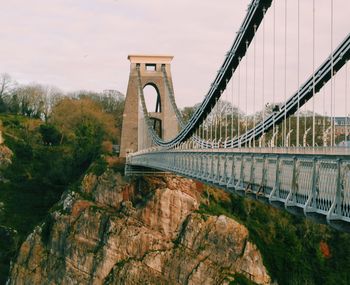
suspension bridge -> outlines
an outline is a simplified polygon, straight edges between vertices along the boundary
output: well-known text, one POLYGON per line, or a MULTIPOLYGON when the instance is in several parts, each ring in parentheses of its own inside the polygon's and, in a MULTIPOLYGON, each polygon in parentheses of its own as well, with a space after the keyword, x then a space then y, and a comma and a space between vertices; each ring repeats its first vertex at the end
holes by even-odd
POLYGON ((335 23, 342 17, 347 17, 346 12, 335 13, 336 0, 321 1, 326 8, 323 15, 314 0, 308 1, 310 5, 303 7, 306 1, 270 0, 252 0, 234 41, 202 102, 197 106, 188 120, 184 119, 176 104, 170 68, 171 56, 130 55, 131 68, 122 128, 121 155, 127 157, 126 174, 133 174, 153 170, 173 173, 192 178, 220 187, 231 192, 284 208, 291 213, 304 215, 320 222, 325 222, 337 229, 350 231, 350 159, 348 99, 348 60, 350 56, 350 35, 347 27, 341 40, 335 43, 334 36, 338 30, 335 23), (155 112, 149 112, 144 92, 145 86, 154 86, 157 94, 155 112), (322 60, 317 58, 321 50, 327 50, 322 60), (303 19, 307 19, 308 25, 303 24, 303 19))

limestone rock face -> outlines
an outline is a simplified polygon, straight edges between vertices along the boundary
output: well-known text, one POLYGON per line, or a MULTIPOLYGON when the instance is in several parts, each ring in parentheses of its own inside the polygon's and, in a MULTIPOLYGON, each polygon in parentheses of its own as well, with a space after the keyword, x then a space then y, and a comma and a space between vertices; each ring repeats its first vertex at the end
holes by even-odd
POLYGON ((126 183, 119 174, 108 171, 99 177, 90 174, 83 179, 81 193, 72 192, 65 195, 60 203, 60 209, 52 213, 49 220, 37 227, 22 245, 16 261, 12 266, 8 284, 185 284, 228 284, 236 273, 240 273, 258 284, 270 284, 270 278, 262 262, 261 256, 255 245, 248 241, 248 231, 244 226, 225 216, 211 216, 197 213, 200 201, 200 194, 193 181, 179 177, 145 178, 141 182, 126 183))

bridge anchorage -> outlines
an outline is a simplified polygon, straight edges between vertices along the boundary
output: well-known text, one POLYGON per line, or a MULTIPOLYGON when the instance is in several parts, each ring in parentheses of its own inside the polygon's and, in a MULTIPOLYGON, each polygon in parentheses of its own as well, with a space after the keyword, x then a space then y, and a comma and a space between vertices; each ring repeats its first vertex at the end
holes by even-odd
POLYGON ((252 198, 329 225, 339 230, 350 231, 350 151, 349 132, 350 128, 349 95, 348 61, 350 57, 350 36, 347 24, 347 15, 340 3, 329 0, 328 6, 321 9, 317 6, 325 3, 279 0, 252 0, 232 46, 202 102, 194 111, 193 115, 186 123, 175 103, 170 70, 171 57, 156 57, 130 56, 131 70, 124 116, 122 142, 122 156, 127 156, 126 173, 131 175, 149 171, 168 172, 196 179, 242 196, 252 198), (158 91, 156 114, 147 109, 147 95, 143 91, 147 84, 154 84, 158 91), (155 119, 162 121, 157 126, 155 119))

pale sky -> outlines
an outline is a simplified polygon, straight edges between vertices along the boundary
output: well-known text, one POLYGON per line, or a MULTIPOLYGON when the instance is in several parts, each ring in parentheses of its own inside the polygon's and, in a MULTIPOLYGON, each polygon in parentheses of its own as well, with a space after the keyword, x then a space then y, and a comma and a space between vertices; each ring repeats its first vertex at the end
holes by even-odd
MULTIPOLYGON (((223 61, 225 54, 229 49, 244 17, 249 0, 221 0, 217 1, 203 0, 150 0, 144 1, 136 0, 1 0, 0 17, 0 73, 7 72, 20 83, 36 82, 43 84, 55 85, 65 91, 71 91, 80 89, 98 91, 106 89, 116 89, 125 94, 128 80, 129 68, 128 54, 160 54, 173 55, 172 71, 176 100, 180 107, 189 106, 201 102, 223 61)), ((316 43, 318 44, 316 56, 316 68, 330 51, 330 45, 325 44, 330 37, 329 26, 329 0, 316 0, 316 43)), ((288 8, 289 46, 287 51, 290 68, 288 75, 288 94, 296 90, 295 64, 296 46, 291 43, 296 36, 296 0, 288 0, 288 8)), ((305 48, 310 46, 312 0, 301 0, 302 5, 301 22, 302 27, 301 38, 305 40, 301 44, 305 57, 302 61, 305 70, 300 72, 300 82, 304 81, 310 72, 310 57, 305 48)), ((334 0, 334 12, 336 16, 334 23, 334 48, 350 31, 350 22, 349 18, 350 0, 334 0)), ((283 20, 281 16, 285 0, 276 0, 277 41, 278 67, 283 64, 283 20)), ((271 69, 272 43, 272 9, 270 9, 266 22, 265 50, 266 54, 265 69, 271 69)), ((262 39, 261 35, 257 40, 257 54, 261 53, 262 39)), ((252 66, 253 58, 251 49, 248 58, 248 65, 252 66)), ((262 69, 257 62, 257 74, 262 69)), ((266 84, 266 93, 272 89, 266 84)), ((266 79, 270 76, 267 71, 266 79)), ((260 80, 258 74, 256 80, 260 80)))

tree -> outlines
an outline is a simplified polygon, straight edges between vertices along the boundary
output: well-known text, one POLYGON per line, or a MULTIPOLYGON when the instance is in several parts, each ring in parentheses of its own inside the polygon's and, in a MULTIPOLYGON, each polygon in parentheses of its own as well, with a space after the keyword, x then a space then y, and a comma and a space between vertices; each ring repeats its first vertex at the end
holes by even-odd
POLYGON ((16 90, 16 94, 18 98, 20 114, 24 115, 29 117, 40 118, 43 111, 44 105, 43 101, 44 95, 44 90, 42 86, 37 84, 33 84, 29 85, 21 86, 16 90))
POLYGON ((106 140, 114 141, 116 137, 116 130, 113 116, 104 112, 99 104, 88 98, 80 99, 64 98, 53 107, 51 116, 49 122, 56 126, 60 131, 62 135, 59 143, 65 141, 74 145, 76 150, 75 153, 77 163, 84 167, 89 165, 92 160, 100 153, 102 142, 106 140))
POLYGON ((111 139, 114 139, 116 131, 114 124, 113 117, 105 112, 104 113, 100 105, 90 99, 76 99, 65 97, 58 102, 52 109, 50 121, 58 127, 61 131, 64 136, 68 139, 74 139, 76 135, 75 132, 79 125, 92 122, 102 128, 104 137, 111 139))
POLYGON ((60 142, 61 134, 57 128, 53 125, 49 124, 43 124, 39 126, 39 131, 42 136, 43 143, 47 145, 58 145, 60 142))
POLYGON ((9 93, 10 91, 13 87, 15 83, 12 79, 10 75, 6 73, 4 73, 0 75, 0 97, 2 97, 9 93))
POLYGON ((11 78, 9 74, 5 73, 4 73, 0 75, 0 113, 6 112, 7 110, 6 98, 10 93, 13 88, 15 83, 11 78))
POLYGON ((194 113, 196 109, 200 106, 200 103, 198 103, 193 106, 189 107, 184 107, 183 111, 182 109, 181 111, 182 117, 184 122, 187 123, 190 119, 194 113))
POLYGON ((20 110, 20 102, 17 94, 15 92, 7 99, 7 103, 6 101, 8 111, 13 114, 18 114, 20 110))
POLYGON ((86 99, 86 98, 90 99, 94 101, 100 105, 104 112, 112 114, 114 114, 120 110, 122 106, 122 110, 124 106, 125 97, 122 93, 116 90, 106 90, 101 93, 97 92, 87 91, 81 90, 68 95, 71 97, 79 99, 86 99))
POLYGON ((121 92, 114 90, 106 90, 101 93, 88 91, 79 91, 71 94, 72 97, 80 99, 90 99, 99 104, 104 112, 113 115, 114 119, 115 126, 117 129, 116 143, 120 141, 123 113, 124 109, 125 97, 121 92))
POLYGON ((43 92, 43 96, 42 101, 43 101, 42 108, 42 116, 46 123, 47 122, 53 106, 61 100, 63 96, 63 94, 61 90, 54 86, 43 86, 42 88, 43 92))

